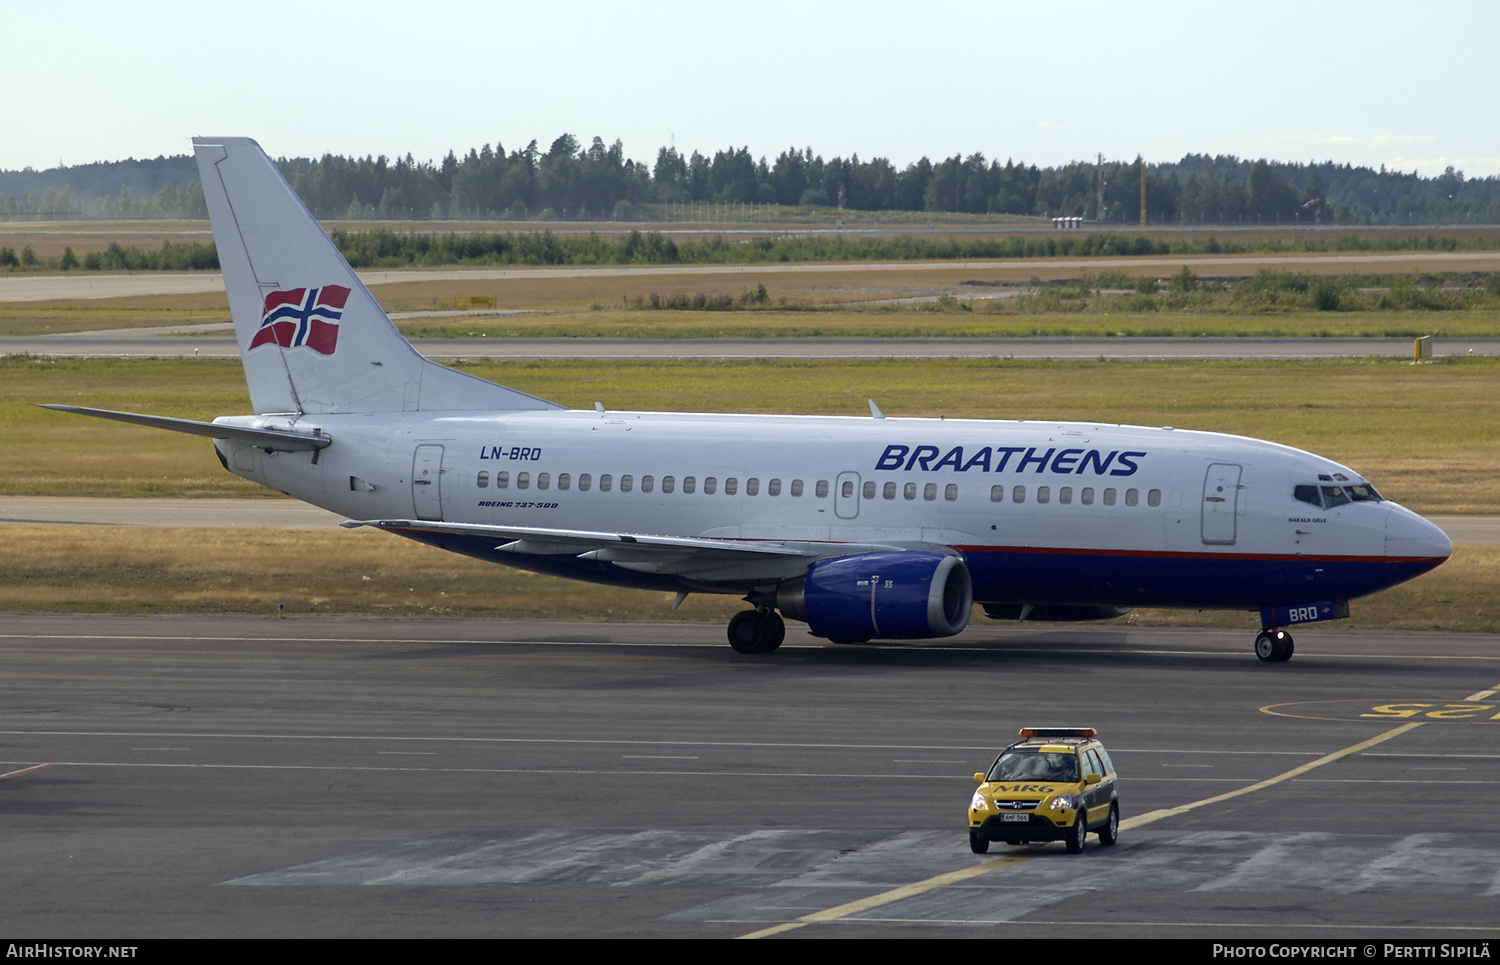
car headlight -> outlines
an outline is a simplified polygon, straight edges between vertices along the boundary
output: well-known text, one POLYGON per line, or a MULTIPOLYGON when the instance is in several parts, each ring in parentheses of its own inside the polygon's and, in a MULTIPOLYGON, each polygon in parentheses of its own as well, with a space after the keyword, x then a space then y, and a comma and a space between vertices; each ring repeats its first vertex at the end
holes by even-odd
POLYGON ((1060 794, 1053 798, 1048 806, 1051 810, 1070 809, 1074 808, 1074 796, 1071 794, 1060 794))
POLYGON ((976 791, 972 797, 970 806, 971 810, 980 810, 978 811, 988 810, 988 803, 981 792, 976 791))

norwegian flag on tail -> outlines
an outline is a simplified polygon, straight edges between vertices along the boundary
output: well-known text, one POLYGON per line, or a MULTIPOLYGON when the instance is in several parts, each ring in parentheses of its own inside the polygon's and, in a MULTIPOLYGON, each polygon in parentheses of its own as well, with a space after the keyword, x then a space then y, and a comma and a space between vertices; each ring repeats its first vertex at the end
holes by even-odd
POLYGON ((302 288, 268 293, 265 298, 261 326, 248 348, 253 349, 264 344, 275 344, 285 348, 305 346, 321 354, 330 355, 335 351, 341 317, 350 289, 342 286, 330 285, 320 288, 302 288))

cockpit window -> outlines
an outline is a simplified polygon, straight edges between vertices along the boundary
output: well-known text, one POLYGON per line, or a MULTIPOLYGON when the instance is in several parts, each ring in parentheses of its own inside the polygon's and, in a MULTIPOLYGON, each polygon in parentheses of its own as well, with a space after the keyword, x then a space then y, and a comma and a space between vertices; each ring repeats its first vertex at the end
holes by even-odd
POLYGON ((1321 508, 1322 504, 1318 487, 1313 485, 1296 485, 1294 488, 1294 498, 1299 501, 1302 501, 1321 508))
POLYGON ((1352 501, 1342 488, 1335 486, 1323 486, 1321 489, 1325 508, 1332 508, 1352 501))
POLYGON ((1383 499, 1373 487, 1366 483, 1361 483, 1348 486, 1343 489, 1353 501, 1382 501, 1383 499))

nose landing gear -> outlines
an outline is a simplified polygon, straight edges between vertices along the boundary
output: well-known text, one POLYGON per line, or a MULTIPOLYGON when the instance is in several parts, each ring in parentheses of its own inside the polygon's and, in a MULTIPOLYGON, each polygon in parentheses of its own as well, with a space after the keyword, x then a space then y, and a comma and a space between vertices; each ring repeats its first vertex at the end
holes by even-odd
POLYGON ((769 653, 777 649, 783 642, 785 635, 785 624, 776 611, 768 607, 761 607, 753 610, 742 611, 734 616, 728 625, 727 633, 730 644, 736 652, 747 654, 769 653))
POLYGON ((1261 631, 1255 641, 1254 648, 1256 656, 1263 662, 1284 662, 1292 657, 1294 650, 1294 643, 1291 635, 1280 629, 1268 628, 1261 631))

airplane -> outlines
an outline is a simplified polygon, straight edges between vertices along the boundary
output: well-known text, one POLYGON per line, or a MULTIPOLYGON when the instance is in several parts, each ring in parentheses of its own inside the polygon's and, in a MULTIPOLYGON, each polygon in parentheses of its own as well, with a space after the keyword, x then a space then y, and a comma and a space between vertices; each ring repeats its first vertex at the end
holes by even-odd
POLYGON ((471 557, 575 580, 676 593, 674 608, 690 593, 735 594, 751 605, 728 622, 729 642, 741 654, 771 653, 784 642, 786 617, 831 643, 944 638, 964 631, 976 602, 990 618, 1024 621, 1108 620, 1139 606, 1259 611, 1261 624, 1253 650, 1263 662, 1284 662, 1295 648, 1287 627, 1348 616, 1348 600, 1393 586, 1438 566, 1451 555, 1451 542, 1436 526, 1384 497, 1356 471, 1313 454, 1270 442, 1218 433, 1085 422, 887 418, 871 400, 869 417, 778 416, 571 409, 428 361, 405 340, 258 144, 249 138, 205 137, 193 141, 254 413, 202 422, 62 405, 47 408, 205 436, 227 471, 348 517, 345 527, 371 527, 471 557))

